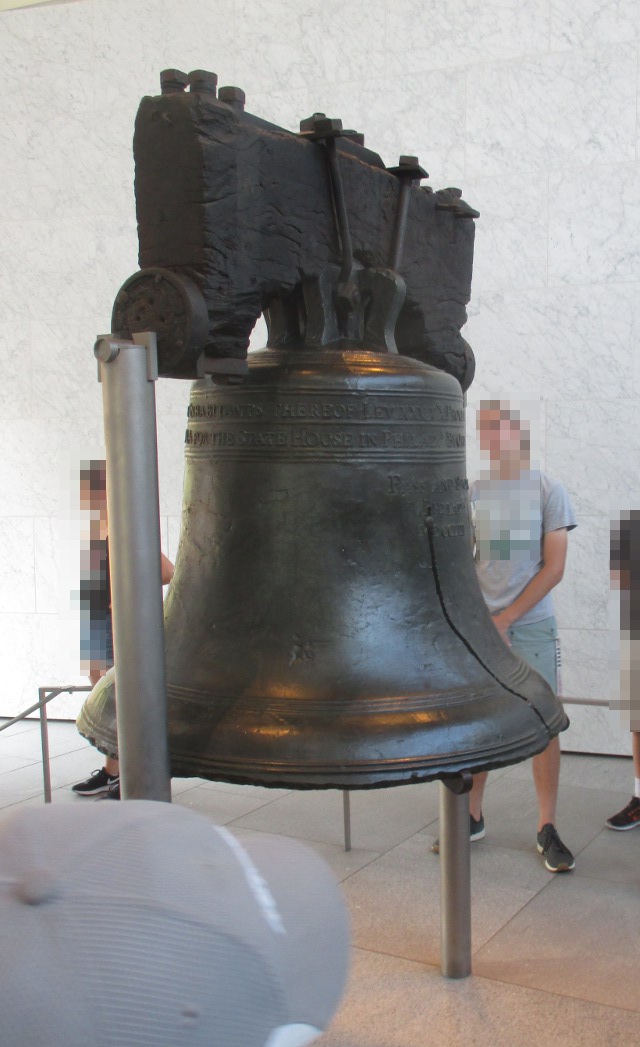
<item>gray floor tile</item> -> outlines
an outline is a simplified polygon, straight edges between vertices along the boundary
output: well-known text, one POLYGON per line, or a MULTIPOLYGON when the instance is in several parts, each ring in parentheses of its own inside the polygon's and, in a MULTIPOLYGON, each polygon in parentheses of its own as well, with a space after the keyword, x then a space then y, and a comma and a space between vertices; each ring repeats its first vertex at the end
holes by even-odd
POLYGON ((27 767, 36 764, 40 765, 38 761, 28 758, 21 757, 14 755, 9 755, 5 753, 0 753, 0 775, 21 768, 27 767))
MULTIPOLYGON (((102 802, 101 796, 87 797, 80 796, 74 793, 68 786, 52 789, 51 800, 52 804, 77 804, 84 805, 96 802, 102 802)), ((22 801, 21 806, 42 806, 44 802, 43 792, 41 790, 39 794, 27 800, 22 801)))
POLYGON ((171 787, 172 797, 174 798, 190 790, 201 786, 204 784, 204 780, 199 778, 171 778, 171 787))
MULTIPOLYGON (((477 953, 474 963, 476 973, 484 977, 640 1012, 640 997, 635 989, 640 961, 640 885, 606 883, 583 876, 558 876, 477 953)), ((640 1038, 640 1018, 638 1020, 636 1037, 640 1038)))
POLYGON ((563 755, 561 767, 561 784, 575 786, 586 789, 620 790, 631 793, 633 782, 633 764, 631 756, 591 756, 579 754, 563 755))
MULTIPOLYGON (((372 790, 351 791, 351 833, 353 846, 381 853, 413 835, 435 819, 438 812, 438 788, 436 783, 372 790)), ((239 824, 259 830, 337 845, 342 844, 344 836, 343 801, 341 792, 336 790, 305 791, 290 793, 256 813, 242 819, 239 824)))
MULTIPOLYGON (((10 727, 6 728, 0 732, 0 738, 6 738, 28 731, 36 729, 39 730, 39 721, 26 719, 18 722, 10 727)), ((0 726, 8 722, 8 718, 0 718, 0 726)))
MULTIPOLYGON (((13 755, 39 762, 42 758, 41 732, 38 724, 37 730, 22 732, 9 738, 5 736, 10 732, 0 733, 0 765, 5 755, 13 755)), ((62 725, 50 725, 48 732, 48 739, 50 758, 72 751, 92 748, 87 740, 79 734, 74 724, 64 725, 64 729, 60 729, 62 725)))
POLYGON ((630 1047, 638 1042, 638 1019, 636 1014, 485 979, 477 976, 459 981, 444 980, 437 968, 355 949, 353 953, 350 981, 343 1002, 328 1031, 317 1042, 317 1047, 528 1047, 558 1047, 559 1042, 584 1047, 630 1047))
POLYGON ((19 768, 0 775, 0 809, 40 795, 43 793, 43 778, 41 766, 37 764, 31 764, 25 767, 19 768))
MULTIPOLYGON (((78 748, 72 748, 68 751, 51 756, 49 763, 51 783, 53 789, 73 784, 88 777, 91 772, 103 764, 103 756, 85 742, 78 748)), ((6 773, 0 773, 0 807, 17 802, 22 798, 28 798, 42 792, 43 788, 43 774, 41 757, 38 760, 6 773)), ((3 766, 3 761, 0 755, 0 772, 3 766)))
POLYGON ((354 848, 347 852, 343 846, 333 845, 310 841, 305 841, 313 850, 323 858, 332 869, 337 879, 343 882, 364 867, 377 860, 380 856, 377 852, 359 848, 354 848))
POLYGON ((225 792, 233 792, 246 796, 251 795, 269 800, 278 799, 289 794, 291 790, 276 788, 270 788, 262 786, 223 782, 208 781, 203 779, 201 783, 203 787, 217 790, 225 792))
MULTIPOLYGON (((348 879, 344 885, 352 920, 354 945, 422 962, 438 964, 440 956, 440 859, 430 851, 431 838, 424 834, 416 834, 348 879)), ((477 949, 493 935, 544 887, 550 875, 537 859, 515 850, 504 850, 481 842, 472 846, 472 947, 477 949)))
MULTIPOLYGON (((576 869, 576 874, 612 883, 625 883, 635 885, 640 893, 640 828, 636 827, 632 830, 617 832, 605 828, 580 854, 576 869)), ((616 813, 615 808, 611 808, 609 814, 616 813)))
POLYGON ((205 815, 217 824, 227 824, 259 808, 266 802, 260 798, 240 795, 236 793, 222 792, 200 786, 183 792, 175 796, 174 802, 205 815))

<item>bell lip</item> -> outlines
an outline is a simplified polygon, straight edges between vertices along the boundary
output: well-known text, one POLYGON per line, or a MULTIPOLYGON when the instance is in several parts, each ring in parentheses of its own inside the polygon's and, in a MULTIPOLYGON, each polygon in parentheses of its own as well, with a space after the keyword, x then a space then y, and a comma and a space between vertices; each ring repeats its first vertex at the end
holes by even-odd
MULTIPOLYGON (((554 737, 568 728, 570 722, 559 701, 559 715, 538 734, 536 742, 530 737, 492 754, 487 750, 473 754, 462 753, 433 757, 408 757, 383 761, 383 766, 362 761, 349 766, 324 764, 314 766, 305 761, 297 767, 289 760, 269 765, 263 760, 235 759, 211 759, 211 770, 202 766, 202 758, 171 752, 171 777, 195 777, 216 781, 300 790, 317 789, 359 789, 392 787, 397 785, 426 783, 467 771, 473 773, 495 770, 522 762, 543 751, 554 737)), ((78 719, 78 732, 104 755, 118 760, 116 732, 106 731, 94 723, 83 708, 78 719)))
POLYGON ((331 789, 346 790, 358 790, 394 787, 404 785, 424 784, 457 776, 464 772, 475 773, 499 769, 523 762, 545 749, 547 742, 518 756, 503 760, 481 761, 470 765, 468 760, 419 771, 391 771, 365 773, 348 772, 316 775, 305 770, 300 772, 300 780, 289 776, 291 771, 269 773, 265 771, 251 774, 212 773, 208 773, 200 766, 197 771, 172 766, 172 777, 182 778, 197 777, 212 781, 285 789, 293 791, 327 790, 331 789))
POLYGON ((360 789, 389 787, 398 785, 426 783, 466 772, 475 773, 494 770, 523 762, 545 750, 553 738, 568 727, 569 721, 563 713, 558 726, 536 732, 535 740, 531 735, 515 743, 499 745, 492 754, 488 749, 471 754, 462 752, 430 757, 401 757, 396 760, 386 759, 380 763, 360 761, 344 765, 323 763, 314 765, 305 761, 297 766, 289 760, 268 763, 264 760, 250 760, 246 758, 212 758, 210 770, 203 766, 202 760, 194 756, 176 754, 174 748, 171 755, 172 777, 196 777, 238 784, 249 784, 293 790, 318 789, 360 789))

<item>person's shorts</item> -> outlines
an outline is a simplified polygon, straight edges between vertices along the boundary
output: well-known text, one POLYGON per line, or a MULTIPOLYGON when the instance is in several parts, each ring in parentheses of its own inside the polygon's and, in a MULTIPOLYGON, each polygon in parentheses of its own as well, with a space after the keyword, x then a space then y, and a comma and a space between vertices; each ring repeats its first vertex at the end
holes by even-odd
POLYGON ((620 711, 623 725, 633 731, 640 731, 640 629, 621 629, 620 634, 619 657, 619 688, 614 688, 614 696, 610 702, 610 708, 620 711))
POLYGON ((112 620, 110 611, 96 614, 81 610, 80 632, 81 666, 84 672, 107 670, 114 664, 113 643, 112 620))
POLYGON ((560 658, 557 625, 555 617, 550 617, 540 621, 522 625, 516 625, 508 630, 507 635, 513 650, 518 654, 548 682, 557 695, 559 688, 559 674, 560 658))

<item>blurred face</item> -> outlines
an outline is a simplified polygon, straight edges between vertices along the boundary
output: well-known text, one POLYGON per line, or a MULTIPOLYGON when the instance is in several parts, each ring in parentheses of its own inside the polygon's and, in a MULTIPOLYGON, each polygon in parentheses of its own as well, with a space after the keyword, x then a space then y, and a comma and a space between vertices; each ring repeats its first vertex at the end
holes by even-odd
POLYGON ((98 512, 102 512, 106 511, 107 502, 106 493, 106 485, 103 486, 100 480, 96 481, 96 477, 92 477, 86 473, 82 473, 80 480, 80 507, 85 510, 92 510, 98 512))
POLYGON ((522 432, 519 421, 511 416, 509 410, 496 408, 479 410, 477 417, 477 426, 481 451, 494 463, 505 463, 522 464, 528 461, 528 438, 525 449, 523 437, 528 435, 522 432))

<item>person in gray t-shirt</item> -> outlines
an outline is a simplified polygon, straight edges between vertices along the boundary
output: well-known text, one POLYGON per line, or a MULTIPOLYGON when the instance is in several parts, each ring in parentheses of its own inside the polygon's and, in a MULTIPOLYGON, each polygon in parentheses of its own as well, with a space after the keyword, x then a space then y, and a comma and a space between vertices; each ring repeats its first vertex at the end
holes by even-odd
MULTIPOLYGON (((501 637, 557 690, 557 633, 551 592, 563 577, 568 544, 567 533, 576 526, 576 520, 565 488, 531 466, 529 430, 516 411, 502 401, 483 401, 477 419, 481 451, 490 458, 489 474, 472 485, 470 495, 475 531, 477 571, 483 594, 501 637)), ((561 841, 555 826, 560 764, 560 743, 556 736, 544 752, 533 758, 533 774, 539 809, 537 849, 544 856, 546 868, 552 872, 568 871, 576 865, 571 853, 561 841)), ((472 839, 483 836, 482 800, 487 773, 475 774, 470 799, 472 839)))

